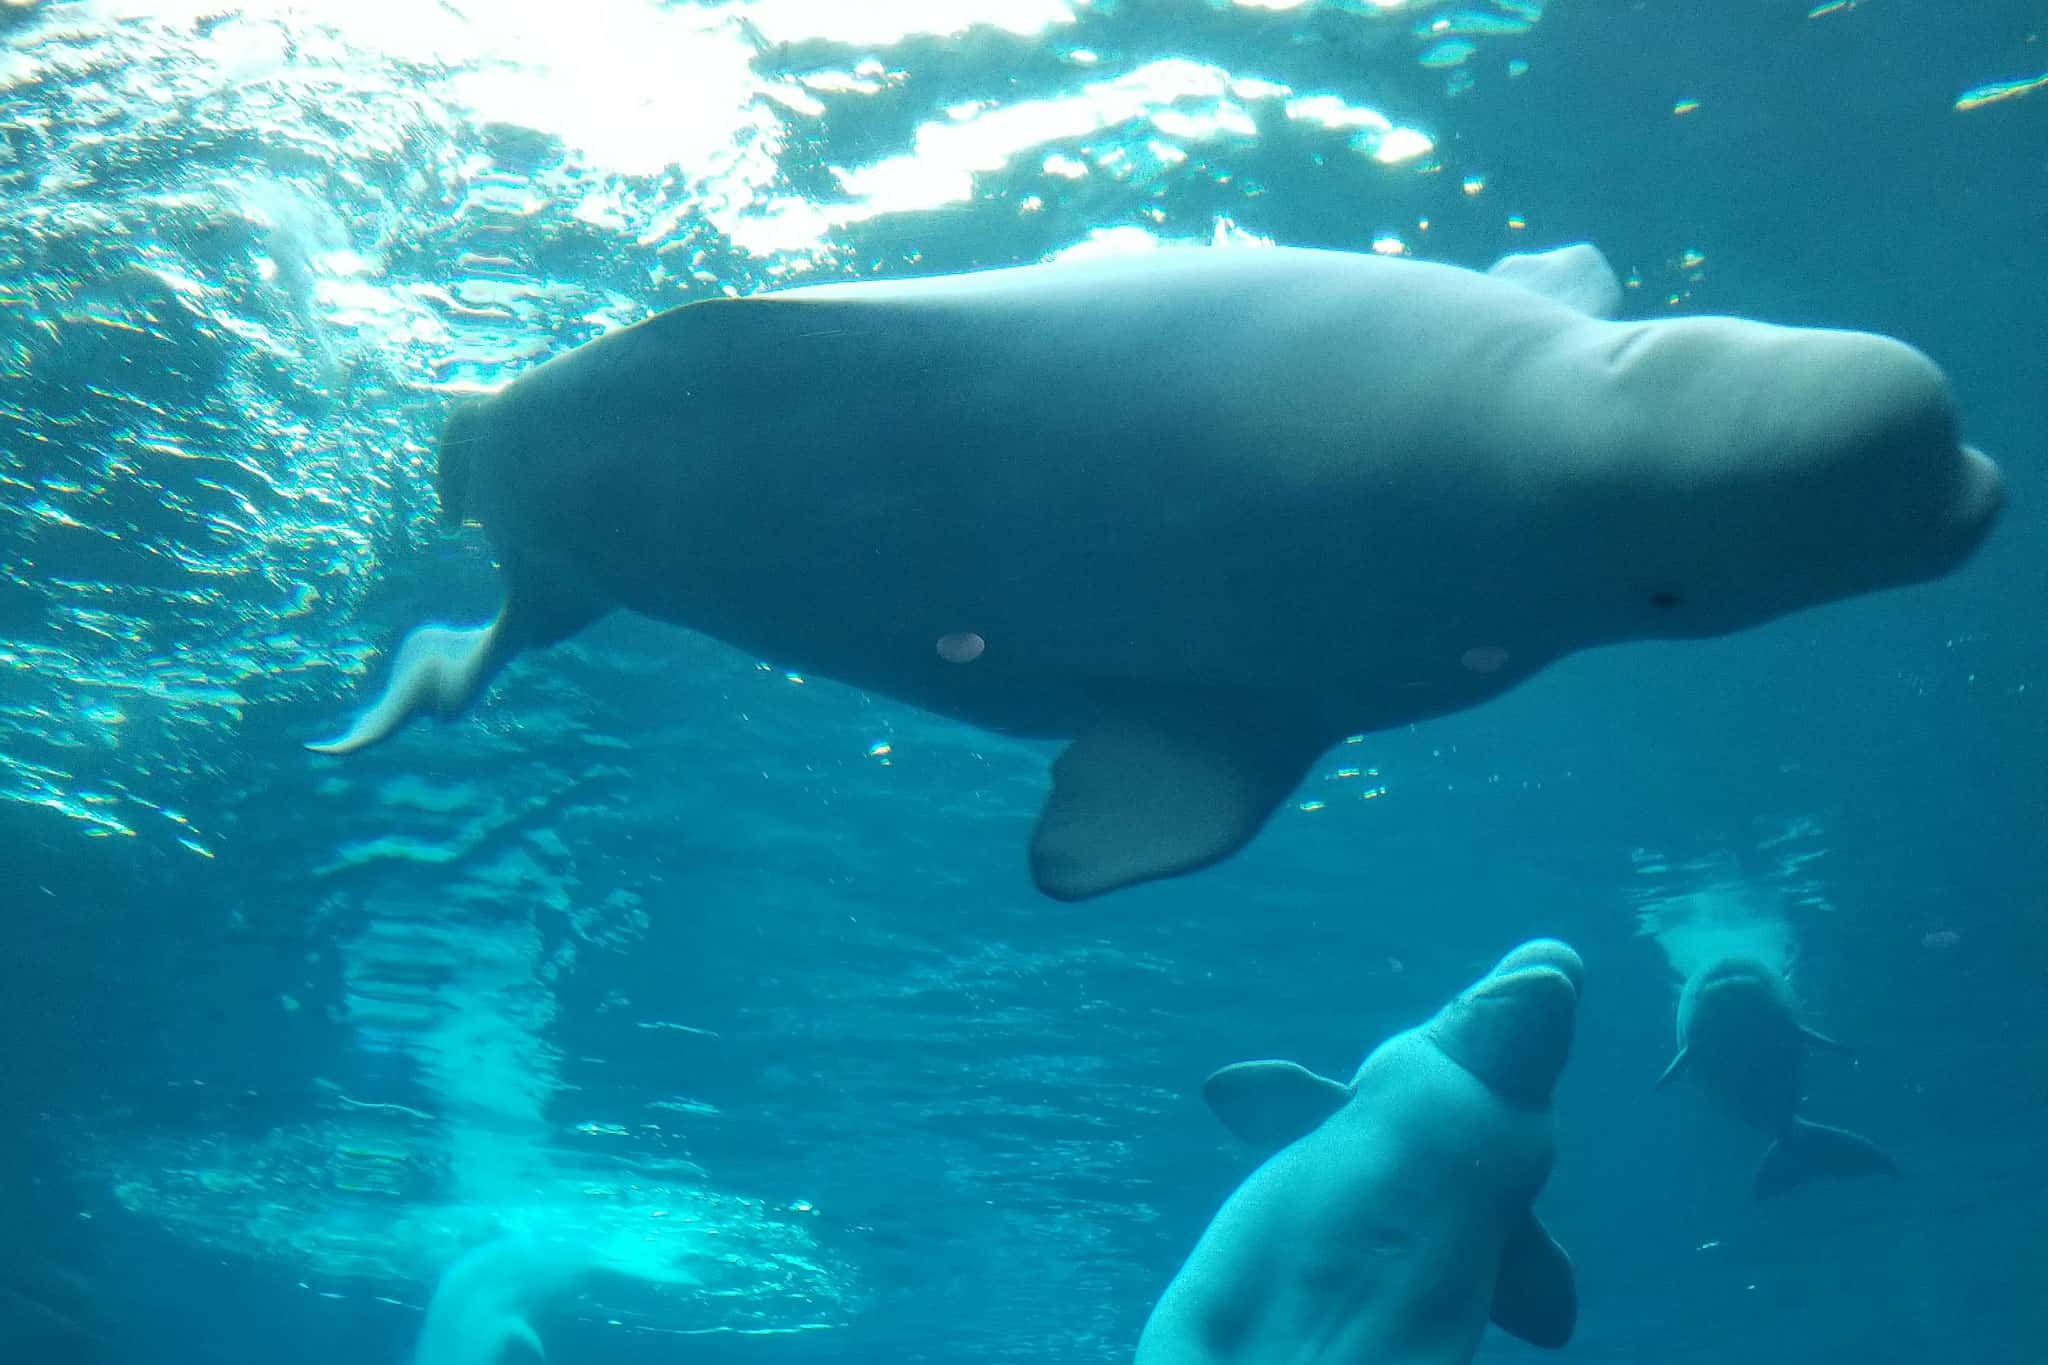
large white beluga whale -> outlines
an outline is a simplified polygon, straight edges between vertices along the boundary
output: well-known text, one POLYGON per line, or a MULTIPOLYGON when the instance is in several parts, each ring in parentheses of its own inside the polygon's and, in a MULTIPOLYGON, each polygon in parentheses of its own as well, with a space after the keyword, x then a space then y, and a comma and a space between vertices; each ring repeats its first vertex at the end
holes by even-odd
POLYGON ((1489 1321, 1526 1342, 1555 1350, 1567 1344, 1576 1327, 1577 1301, 1572 1263, 1532 1210, 1552 1165, 1555 1138, 1552 1096, 1573 1041, 1583 966, 1574 950, 1553 939, 1522 944, 1422 1025, 1396 1034, 1371 1051, 1347 1085, 1283 1060, 1238 1063, 1210 1076, 1203 1094, 1225 1126, 1269 1156, 1224 1203, 1153 1310, 1140 1337, 1134 1365, 1468 1365, 1489 1321))
POLYGON ((1325 749, 1348 735, 1425 719, 1488 700, 1572 651, 1626 640, 1720 635, 1830 600, 1933 578, 1959 565, 1983 539, 2002 499, 1996 466, 1962 441, 1945 376, 1918 350, 1881 336, 1706 317, 1611 322, 1621 293, 1600 253, 1582 245, 1504 260, 1490 272, 1331 250, 1186 247, 941 277, 825 285, 686 305, 574 348, 448 416, 437 471, 443 517, 480 523, 503 571, 504 608, 488 626, 422 628, 403 642, 382 696, 321 752, 348 753, 387 738, 413 715, 460 713, 516 654, 552 644, 618 607, 692 628, 765 658, 1008 734, 1068 739, 1030 849, 1034 879, 1050 895, 1073 900, 1214 864, 1248 842, 1325 749))

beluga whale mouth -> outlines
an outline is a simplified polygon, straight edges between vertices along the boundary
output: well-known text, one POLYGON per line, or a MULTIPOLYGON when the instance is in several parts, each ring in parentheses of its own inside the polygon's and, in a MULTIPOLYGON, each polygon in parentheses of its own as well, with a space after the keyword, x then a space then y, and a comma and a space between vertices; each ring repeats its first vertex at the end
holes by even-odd
POLYGON ((503 610, 484 625, 426 627, 403 644, 380 697, 318 752, 347 755, 387 740, 416 716, 461 714, 508 664, 621 607, 698 631, 751 654, 1002 733, 1068 740, 1028 851, 1031 876, 1045 894, 1072 901, 1214 865, 1250 842, 1326 749, 1348 735, 1422 722, 1488 701, 1573 651, 1639 638, 1722 635, 1837 599, 1929 579, 1966 560, 1994 522, 2001 496, 1997 467, 1961 440, 1946 378, 1921 352, 1889 338, 1717 317, 1614 321, 1623 291, 1596 248, 1508 256, 1488 271, 1332 250, 1183 248, 946 276, 819 285, 685 305, 567 351, 449 414, 438 469, 443 517, 480 525, 502 568, 503 610))
POLYGON ((1950 505, 1950 519, 1953 531, 1949 538, 1951 553, 1935 566, 1934 574, 1946 573, 1963 564, 1987 539, 2004 505, 2005 493, 2003 478, 1996 464, 1978 448, 1966 444, 1961 446, 1961 468, 1956 495, 1950 505))

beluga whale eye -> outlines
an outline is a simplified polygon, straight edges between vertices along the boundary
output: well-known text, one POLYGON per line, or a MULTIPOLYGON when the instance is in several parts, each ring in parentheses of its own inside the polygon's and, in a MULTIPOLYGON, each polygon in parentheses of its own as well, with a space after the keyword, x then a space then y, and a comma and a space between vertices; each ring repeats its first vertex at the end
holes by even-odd
POLYGON ((1677 591, 1669 589, 1660 589, 1651 593, 1649 598, 1650 604, 1659 609, 1672 609, 1682 604, 1683 599, 1682 594, 1677 591))

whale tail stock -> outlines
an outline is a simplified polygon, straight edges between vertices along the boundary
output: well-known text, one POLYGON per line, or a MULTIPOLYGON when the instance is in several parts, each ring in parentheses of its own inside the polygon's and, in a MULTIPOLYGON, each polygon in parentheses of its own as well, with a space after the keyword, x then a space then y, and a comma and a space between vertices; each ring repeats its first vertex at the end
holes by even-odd
POLYGON ((410 632, 399 645, 384 691, 339 737, 305 745, 314 752, 331 755, 352 754, 387 739, 414 717, 429 714, 446 720, 467 711, 518 653, 555 644, 606 614, 611 607, 570 569, 552 562, 535 562, 532 556, 506 557, 500 569, 505 589, 504 604, 492 622, 476 627, 425 625, 410 632))
POLYGON ((486 625, 469 628, 428 625, 413 630, 401 643, 382 694, 340 736, 306 744, 315 753, 343 755, 363 750, 389 737, 415 716, 429 714, 449 719, 470 707, 518 649, 507 628, 506 613, 486 625))
POLYGON ((1766 1152, 1755 1180, 1754 1197, 1765 1199, 1816 1179, 1899 1173, 1896 1163, 1871 1141, 1854 1132, 1796 1119, 1766 1152))

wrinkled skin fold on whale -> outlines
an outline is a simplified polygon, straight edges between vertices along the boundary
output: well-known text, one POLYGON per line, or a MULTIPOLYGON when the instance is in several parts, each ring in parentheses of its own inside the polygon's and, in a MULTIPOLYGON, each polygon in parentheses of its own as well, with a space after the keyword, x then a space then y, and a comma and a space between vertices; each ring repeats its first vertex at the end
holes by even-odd
POLYGON ((1571 1260, 1533 1212, 1533 1203, 1549 1173, 1555 1139, 1551 1095, 1568 1059, 1584 972, 1577 953, 1557 940, 1539 939, 1520 946, 1425 1022, 1373 1048, 1348 1085, 1287 1061, 1253 1061, 1226 1066, 1204 1082, 1203 1096, 1219 1120, 1266 1159, 1225 1202, 1154 1309, 1141 1336, 1135 1365, 1266 1365, 1270 1361, 1403 1362, 1407 1365, 1468 1365, 1489 1322, 1530 1344, 1557 1350, 1570 1342, 1578 1316, 1571 1260))
POLYGON ((1189 248, 931 278, 828 285, 683 306, 573 349, 449 415, 437 479, 445 519, 481 524, 504 574, 504 609, 481 628, 427 627, 404 642, 380 697, 321 753, 351 754, 390 737, 411 718, 462 713, 510 661, 621 607, 699 631, 761 657, 1007 734, 1067 739, 1029 857, 1046 893, 1073 900, 1215 864, 1249 842, 1324 750, 1347 735, 1423 720, 1487 701, 1572 651, 1625 640, 1716 636, 1828 601, 1936 577, 1964 562, 1989 530, 2002 498, 1996 466, 1960 440, 1945 377, 1912 347, 1879 336, 1706 317, 1613 321, 1621 290, 1597 249, 1583 245, 1505 259, 1490 272, 1341 251, 1189 248), (971 634, 986 644, 967 662, 950 661, 934 643, 971 634))

